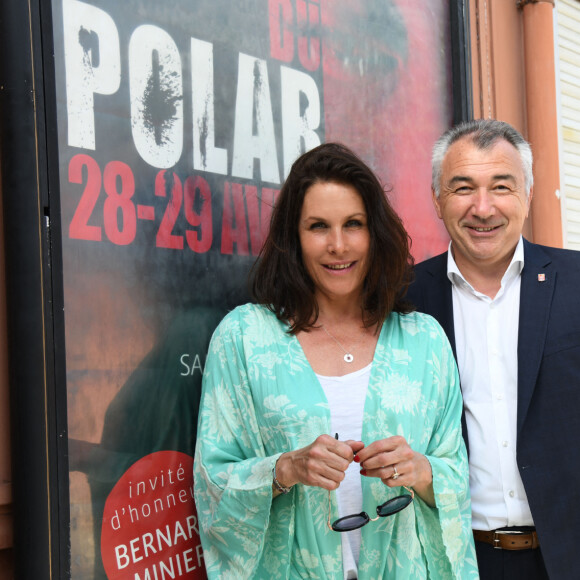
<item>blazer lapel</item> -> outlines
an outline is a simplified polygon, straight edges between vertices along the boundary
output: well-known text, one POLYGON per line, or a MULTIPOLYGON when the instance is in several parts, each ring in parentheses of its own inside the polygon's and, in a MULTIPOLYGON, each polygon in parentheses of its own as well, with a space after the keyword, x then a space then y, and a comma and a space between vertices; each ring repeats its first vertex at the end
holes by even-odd
POLYGON ((518 392, 517 429, 518 435, 525 419, 533 393, 542 358, 546 336, 551 303, 556 281, 556 271, 548 255, 539 247, 524 240, 524 266, 521 277, 519 326, 518 333, 518 392))
MULTIPOLYGON (((451 346, 455 360, 457 360, 456 343, 455 338, 453 309, 452 286, 447 275, 447 252, 437 257, 432 263, 429 272, 434 278, 433 284, 429 287, 429 292, 425 299, 427 306, 426 311, 430 313, 440 324, 444 330, 447 336, 451 346)), ((463 409, 461 420, 463 438, 466 446, 467 452, 469 455, 469 441, 465 413, 463 409)))
POLYGON ((428 271, 434 279, 433 283, 429 288, 424 298, 426 307, 425 311, 432 315, 444 329, 451 345, 455 359, 456 357, 456 349, 454 327, 452 292, 452 287, 447 275, 447 252, 434 259, 432 264, 428 271))

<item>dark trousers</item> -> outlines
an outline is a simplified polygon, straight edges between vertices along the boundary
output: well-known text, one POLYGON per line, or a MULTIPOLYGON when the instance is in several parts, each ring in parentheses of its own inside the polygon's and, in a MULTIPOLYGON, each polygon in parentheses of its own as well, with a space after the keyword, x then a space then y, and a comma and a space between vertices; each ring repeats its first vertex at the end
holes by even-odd
POLYGON ((481 580, 549 580, 540 549, 520 550, 505 550, 497 549, 487 543, 475 541, 475 546, 481 580))

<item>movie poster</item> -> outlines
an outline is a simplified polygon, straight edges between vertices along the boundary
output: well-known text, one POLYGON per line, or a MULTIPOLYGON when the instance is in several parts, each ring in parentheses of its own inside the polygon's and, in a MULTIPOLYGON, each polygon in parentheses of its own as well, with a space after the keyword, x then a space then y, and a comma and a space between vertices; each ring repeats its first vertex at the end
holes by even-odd
POLYGON ((276 197, 293 161, 303 152, 325 141, 340 141, 351 147, 377 171, 412 237, 414 258, 421 260, 446 248, 447 238, 432 209, 430 197, 430 147, 451 121, 449 2, 429 0, 173 0, 158 2, 150 0, 53 0, 53 7, 65 312, 66 385, 69 445, 71 578, 148 578, 206 578, 194 504, 192 470, 199 397, 206 350, 214 328, 229 309, 248 300, 247 276, 265 238, 276 197))

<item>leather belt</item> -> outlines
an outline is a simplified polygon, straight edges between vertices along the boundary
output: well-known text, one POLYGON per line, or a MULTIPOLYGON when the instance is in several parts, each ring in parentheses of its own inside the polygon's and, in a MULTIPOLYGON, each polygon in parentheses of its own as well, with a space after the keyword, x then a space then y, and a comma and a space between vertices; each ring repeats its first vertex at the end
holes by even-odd
POLYGON ((523 550, 539 548, 539 544, 536 531, 534 530, 525 531, 509 530, 495 530, 489 531, 473 530, 474 538, 477 541, 484 542, 492 545, 494 548, 508 550, 523 550))

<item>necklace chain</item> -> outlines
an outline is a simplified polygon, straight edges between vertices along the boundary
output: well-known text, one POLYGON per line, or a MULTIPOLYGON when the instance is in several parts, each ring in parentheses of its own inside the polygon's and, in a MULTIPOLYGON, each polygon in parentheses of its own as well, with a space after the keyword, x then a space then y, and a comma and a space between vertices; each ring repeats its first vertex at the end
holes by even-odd
POLYGON ((344 353, 343 360, 347 363, 351 364, 354 360, 354 357, 352 351, 360 342, 364 336, 364 332, 354 345, 351 346, 350 350, 347 350, 330 331, 326 328, 324 324, 321 324, 321 327, 330 338, 334 340, 343 351, 344 353))

